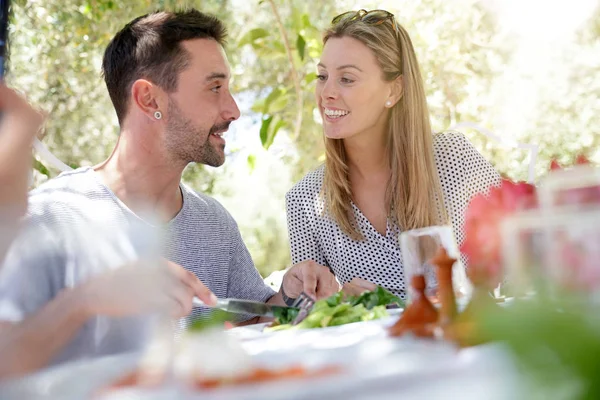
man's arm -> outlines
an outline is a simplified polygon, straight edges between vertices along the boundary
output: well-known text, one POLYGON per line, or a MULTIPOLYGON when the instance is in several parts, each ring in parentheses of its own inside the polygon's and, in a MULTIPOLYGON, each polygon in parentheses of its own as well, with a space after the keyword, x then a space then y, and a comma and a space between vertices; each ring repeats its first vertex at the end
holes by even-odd
POLYGON ((33 372, 48 365, 52 359, 74 336, 88 319, 90 315, 84 302, 79 299, 77 291, 68 289, 62 292, 39 310, 21 322, 16 323, 0 322, 0 380, 23 375, 33 372))

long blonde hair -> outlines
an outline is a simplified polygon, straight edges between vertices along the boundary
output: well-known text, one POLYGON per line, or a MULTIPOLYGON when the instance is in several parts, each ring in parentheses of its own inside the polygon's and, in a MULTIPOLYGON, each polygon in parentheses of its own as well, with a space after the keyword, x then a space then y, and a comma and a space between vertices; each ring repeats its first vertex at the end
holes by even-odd
MULTIPOLYGON (((324 35, 324 44, 331 38, 351 37, 365 44, 374 54, 383 72, 383 80, 392 81, 402 76, 403 82, 403 90, 401 98, 390 110, 387 127, 388 131, 386 143, 391 171, 386 197, 387 216, 401 229, 406 230, 446 223, 448 219, 433 153, 433 134, 430 126, 429 113, 420 68, 408 33, 394 19, 380 24, 368 24, 360 20, 343 20, 329 28, 324 35)), ((357 240, 362 240, 363 236, 354 219, 354 213, 352 205, 352 191, 348 175, 349 170, 343 140, 325 138, 326 159, 323 191, 325 210, 338 224, 345 233, 357 240)))

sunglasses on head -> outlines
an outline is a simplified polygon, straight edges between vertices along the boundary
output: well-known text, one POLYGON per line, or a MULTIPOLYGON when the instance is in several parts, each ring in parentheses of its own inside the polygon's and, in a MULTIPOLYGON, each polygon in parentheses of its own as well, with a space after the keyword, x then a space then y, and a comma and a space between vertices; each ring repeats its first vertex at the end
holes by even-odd
POLYGON ((396 29, 396 25, 393 13, 383 10, 374 10, 368 11, 361 9, 357 11, 349 11, 341 14, 333 18, 331 22, 334 25, 341 22, 354 21, 361 21, 369 25, 379 25, 383 23, 388 20, 390 20, 394 29, 396 29))

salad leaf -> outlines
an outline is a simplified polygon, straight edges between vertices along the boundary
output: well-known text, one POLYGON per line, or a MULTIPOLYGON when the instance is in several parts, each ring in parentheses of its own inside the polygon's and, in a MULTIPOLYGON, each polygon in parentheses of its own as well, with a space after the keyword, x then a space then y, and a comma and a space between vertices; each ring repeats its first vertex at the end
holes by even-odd
POLYGON ((401 307, 404 307, 405 305, 404 301, 390 292, 384 288, 379 286, 373 291, 369 291, 365 292, 358 296, 354 296, 349 299, 350 303, 354 306, 360 304, 364 305, 367 309, 371 309, 377 306, 384 306, 390 304, 396 304, 401 307))
POLYGON ((291 308, 276 308, 272 311, 275 317, 279 324, 289 324, 295 319, 298 314, 300 310, 297 308, 289 307, 291 308))
POLYGON ((216 309, 211 312, 209 316, 196 319, 189 325, 188 331, 196 333, 200 332, 212 327, 221 326, 227 321, 234 321, 236 317, 234 314, 221 310, 216 309))
POLYGON ((317 301, 306 318, 295 327, 290 324, 297 314, 297 312, 290 318, 286 315, 277 318, 273 326, 266 330, 273 331, 291 329, 310 329, 341 325, 356 322, 366 321, 378 319, 388 316, 386 309, 386 305, 394 303, 404 307, 404 302, 399 298, 382 287, 377 287, 376 290, 364 293, 359 296, 350 296, 345 298, 343 293, 339 292, 326 299, 317 301))

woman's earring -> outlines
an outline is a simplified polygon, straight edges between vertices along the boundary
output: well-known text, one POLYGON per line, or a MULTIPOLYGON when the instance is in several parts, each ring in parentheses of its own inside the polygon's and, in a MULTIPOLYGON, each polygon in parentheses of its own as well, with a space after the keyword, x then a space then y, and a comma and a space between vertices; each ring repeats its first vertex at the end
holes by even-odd
POLYGON ((388 108, 389 107, 392 105, 392 102, 388 100, 385 104, 388 108))
POLYGON ((154 114, 155 119, 160 120, 162 117, 162 113, 159 111, 155 111, 154 114))

